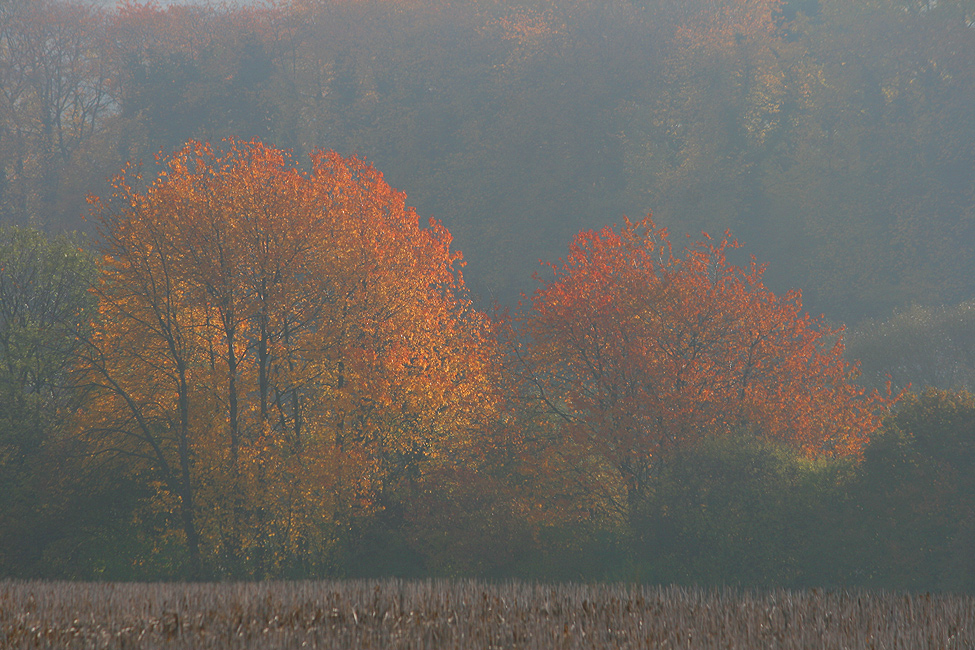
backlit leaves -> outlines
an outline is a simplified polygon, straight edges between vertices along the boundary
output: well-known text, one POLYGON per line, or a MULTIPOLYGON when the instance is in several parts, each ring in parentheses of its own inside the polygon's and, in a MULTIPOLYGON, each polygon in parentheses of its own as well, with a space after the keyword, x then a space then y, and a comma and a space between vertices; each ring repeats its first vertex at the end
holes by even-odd
POLYGON ((267 574, 322 534, 349 510, 380 507, 376 500, 384 490, 454 454, 470 455, 478 428, 494 402, 485 321, 468 307, 459 270, 460 255, 450 250, 450 235, 436 221, 421 229, 417 216, 371 165, 328 152, 313 153, 311 172, 301 173, 285 153, 260 144, 228 141, 221 149, 194 142, 165 160, 158 178, 141 191, 132 172, 117 179, 115 196, 108 203, 95 202, 105 240, 100 302, 101 326, 91 343, 90 372, 100 398, 92 408, 92 436, 101 431, 105 447, 139 457, 164 478, 163 491, 179 496, 187 542, 198 533, 201 558, 210 558, 213 570, 267 574))
POLYGON ((840 333, 802 312, 798 291, 776 296, 762 284, 763 268, 754 262, 743 268, 729 263, 727 253, 738 245, 728 238, 716 242, 707 237, 675 253, 666 232, 648 219, 621 228, 579 233, 567 257, 551 267, 553 277, 542 285, 515 317, 512 349, 526 398, 544 404, 542 411, 554 414, 569 437, 600 453, 635 490, 648 477, 655 455, 708 436, 750 429, 770 438, 790 443, 810 454, 857 454, 879 422, 878 411, 889 402, 875 394, 871 396, 851 383, 856 369, 843 360, 840 333))

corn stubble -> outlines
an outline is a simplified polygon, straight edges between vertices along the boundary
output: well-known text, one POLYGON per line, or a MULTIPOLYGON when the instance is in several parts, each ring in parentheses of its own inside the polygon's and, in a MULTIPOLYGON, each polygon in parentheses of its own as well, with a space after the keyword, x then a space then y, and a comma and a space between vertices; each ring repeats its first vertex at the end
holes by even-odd
POLYGON ((499 585, 475 582, 410 582, 384 581, 168 584, 0 582, 0 647, 5 649, 66 648, 144 649, 303 648, 463 649, 638 648, 748 648, 883 648, 888 649, 975 648, 975 598, 970 596, 922 595, 869 592, 777 591, 745 593, 729 590, 613 585, 534 585, 514 583, 499 585))

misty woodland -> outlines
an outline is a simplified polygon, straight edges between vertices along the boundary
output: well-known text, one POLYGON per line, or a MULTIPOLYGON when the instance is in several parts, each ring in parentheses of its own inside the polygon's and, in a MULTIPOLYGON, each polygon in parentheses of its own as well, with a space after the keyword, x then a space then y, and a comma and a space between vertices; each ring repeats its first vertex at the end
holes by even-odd
MULTIPOLYGON (((423 578, 618 582, 693 586, 975 591, 975 383, 975 10, 973 0, 271 0, 250 5, 163 6, 135 1, 108 7, 72 0, 7 0, 0 5, 0 578, 108 581, 423 578)), ((137 642, 207 647, 200 630, 231 630, 241 648, 281 631, 280 648, 310 639, 322 647, 468 647, 584 647, 581 630, 598 630, 600 643, 645 647, 693 647, 684 622, 719 646, 734 625, 742 646, 946 647, 972 640, 971 598, 776 592, 746 597, 728 590, 556 587, 389 581, 329 583, 314 595, 302 582, 164 594, 166 587, 108 586, 0 582, 0 628, 18 648, 137 642), (859 628, 836 627, 833 611, 857 617, 859 628)))

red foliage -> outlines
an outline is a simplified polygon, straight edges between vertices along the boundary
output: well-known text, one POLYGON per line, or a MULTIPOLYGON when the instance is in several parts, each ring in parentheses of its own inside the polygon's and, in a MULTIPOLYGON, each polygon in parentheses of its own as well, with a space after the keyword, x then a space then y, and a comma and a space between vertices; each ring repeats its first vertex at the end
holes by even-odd
POLYGON ((770 438, 794 443, 808 453, 857 454, 879 423, 879 412, 892 400, 867 394, 852 382, 857 370, 842 358, 841 332, 802 312, 799 290, 776 296, 762 284, 764 268, 753 261, 745 269, 729 263, 725 254, 739 244, 726 238, 716 244, 707 236, 676 255, 665 231, 648 218, 617 229, 581 232, 571 244, 569 257, 551 266, 554 277, 539 288, 513 321, 520 334, 515 350, 524 387, 565 423, 575 439, 599 451, 625 475, 642 476, 656 453, 710 435, 741 428, 753 429, 770 438))

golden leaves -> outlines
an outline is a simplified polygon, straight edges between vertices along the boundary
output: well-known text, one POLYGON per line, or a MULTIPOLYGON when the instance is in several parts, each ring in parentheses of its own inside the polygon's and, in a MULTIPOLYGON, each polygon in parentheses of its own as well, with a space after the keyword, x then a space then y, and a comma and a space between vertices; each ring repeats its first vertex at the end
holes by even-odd
POLYGON ((194 510, 207 552, 214 556, 270 559, 313 531, 295 526, 294 521, 328 521, 349 504, 369 501, 389 477, 402 473, 394 463, 412 463, 419 472, 473 443, 478 425, 495 406, 486 321, 461 298, 460 254, 450 250, 450 236, 439 222, 421 229, 416 213, 405 205, 405 195, 387 186, 380 173, 363 161, 323 151, 313 152, 311 172, 301 172, 286 153, 255 142, 228 141, 217 147, 194 141, 163 161, 164 172, 142 193, 122 179, 115 187, 125 207, 114 213, 106 203, 96 205, 105 238, 101 290, 101 327, 95 346, 111 357, 97 368, 106 400, 96 403, 100 418, 117 420, 118 436, 134 446, 157 446, 148 467, 170 474, 169 491, 200 504, 194 510), (156 423, 133 429, 127 411, 156 423), (327 502, 311 497, 327 487, 341 492, 327 502), (183 479, 174 478, 177 465, 187 468, 183 479))

